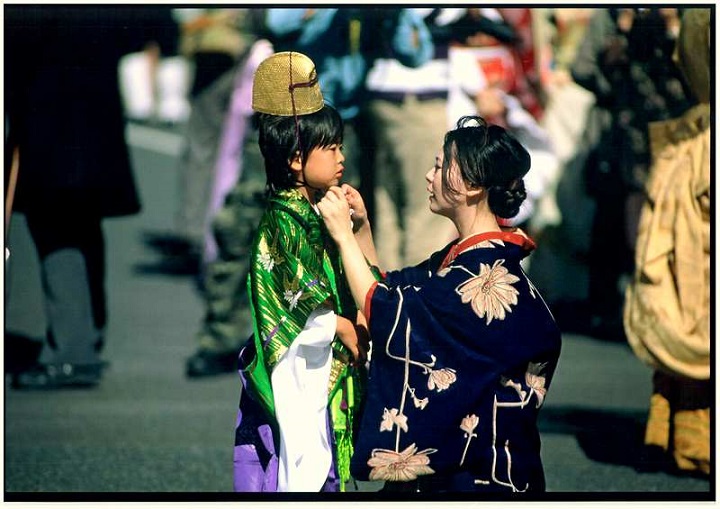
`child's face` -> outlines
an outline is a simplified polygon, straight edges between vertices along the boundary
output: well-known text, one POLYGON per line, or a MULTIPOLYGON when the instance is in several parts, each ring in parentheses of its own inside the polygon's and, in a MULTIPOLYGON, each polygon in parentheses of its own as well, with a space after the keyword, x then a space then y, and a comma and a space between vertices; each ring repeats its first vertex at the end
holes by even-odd
MULTIPOLYGON (((306 184, 314 188, 326 190, 330 187, 339 185, 344 171, 344 167, 343 163, 345 158, 342 152, 342 145, 334 144, 326 147, 317 147, 310 152, 305 166, 304 177, 306 184)), ((303 175, 299 175, 301 180, 303 175)))

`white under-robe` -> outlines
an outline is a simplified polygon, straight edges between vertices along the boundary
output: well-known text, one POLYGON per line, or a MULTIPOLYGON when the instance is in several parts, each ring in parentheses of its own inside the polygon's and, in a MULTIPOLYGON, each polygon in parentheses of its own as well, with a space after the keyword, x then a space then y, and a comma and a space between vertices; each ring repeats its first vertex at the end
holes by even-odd
POLYGON ((322 305, 309 316, 304 328, 275 366, 271 376, 276 416, 280 432, 280 448, 277 492, 319 492, 328 476, 332 460, 331 442, 328 433, 328 388, 332 356, 331 343, 335 335, 337 324, 337 316, 331 308, 322 305))

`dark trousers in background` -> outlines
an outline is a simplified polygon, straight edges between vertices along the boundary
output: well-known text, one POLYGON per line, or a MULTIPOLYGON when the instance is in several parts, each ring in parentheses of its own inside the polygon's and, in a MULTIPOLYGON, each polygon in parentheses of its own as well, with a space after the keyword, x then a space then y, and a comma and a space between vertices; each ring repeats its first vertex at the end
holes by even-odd
POLYGON ((77 212, 26 215, 28 228, 36 247, 40 262, 41 278, 48 325, 47 337, 39 359, 42 364, 60 364, 91 365, 100 363, 99 355, 103 345, 103 332, 107 319, 105 284, 105 245, 100 218, 77 212))

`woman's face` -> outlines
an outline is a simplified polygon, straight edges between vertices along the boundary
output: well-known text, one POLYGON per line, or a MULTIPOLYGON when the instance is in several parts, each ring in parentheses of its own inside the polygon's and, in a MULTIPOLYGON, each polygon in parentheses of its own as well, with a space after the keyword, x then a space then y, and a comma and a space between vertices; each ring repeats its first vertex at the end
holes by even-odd
POLYGON ((443 188, 443 168, 444 156, 442 148, 436 156, 434 166, 426 173, 425 178, 428 183, 427 189, 429 193, 429 204, 430 210, 434 213, 448 217, 452 217, 452 212, 460 202, 459 197, 466 190, 466 186, 460 174, 459 169, 455 160, 452 161, 448 170, 448 180, 452 188, 456 190, 458 194, 455 194, 443 188))

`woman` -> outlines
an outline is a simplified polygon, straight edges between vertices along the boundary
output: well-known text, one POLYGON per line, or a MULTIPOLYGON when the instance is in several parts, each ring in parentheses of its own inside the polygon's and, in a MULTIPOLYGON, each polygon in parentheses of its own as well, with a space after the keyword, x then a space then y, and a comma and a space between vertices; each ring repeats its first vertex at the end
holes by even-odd
POLYGON ((500 126, 488 125, 481 117, 463 117, 453 131, 448 132, 434 167, 427 174, 430 210, 451 219, 459 231, 459 238, 418 266, 384 274, 378 282, 367 262, 377 263, 370 226, 360 195, 348 186, 331 188, 318 205, 331 236, 336 240, 354 299, 367 318, 373 343, 367 396, 351 467, 357 479, 386 480, 385 490, 422 492, 501 491, 543 491, 545 486, 536 420, 560 354, 560 333, 545 303, 519 264, 534 249, 534 243, 520 232, 503 231, 499 220, 514 217, 526 196, 523 179, 530 167, 529 153, 500 126))

